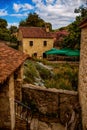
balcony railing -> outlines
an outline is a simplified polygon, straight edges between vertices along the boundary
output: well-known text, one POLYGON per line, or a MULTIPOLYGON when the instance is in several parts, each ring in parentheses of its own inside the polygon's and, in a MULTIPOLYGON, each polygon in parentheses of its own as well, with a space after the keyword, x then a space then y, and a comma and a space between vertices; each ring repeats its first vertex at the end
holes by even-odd
POLYGON ((30 130, 30 124, 32 116, 30 107, 29 107, 21 102, 17 100, 15 100, 15 112, 16 116, 25 121, 26 121, 26 130, 30 130))

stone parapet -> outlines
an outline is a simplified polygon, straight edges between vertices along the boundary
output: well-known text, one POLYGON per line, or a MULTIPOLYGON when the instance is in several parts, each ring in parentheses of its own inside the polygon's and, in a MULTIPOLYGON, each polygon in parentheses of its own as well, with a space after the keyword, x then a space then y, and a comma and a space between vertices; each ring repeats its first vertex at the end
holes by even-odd
MULTIPOLYGON (((40 121, 44 123, 49 122, 47 123, 51 125, 52 123, 61 124, 59 125, 65 129, 66 128, 68 129, 66 130, 71 130, 73 126, 73 130, 82 130, 78 128, 81 128, 81 111, 79 103, 78 94, 78 92, 65 90, 52 89, 42 88, 38 86, 35 86, 30 84, 26 84, 22 86, 23 98, 23 102, 28 104, 31 109, 32 115, 33 113, 31 121, 32 123, 33 118, 37 117, 38 122, 40 122, 40 121)), ((46 124, 45 123, 46 127, 44 130, 47 130, 48 125, 46 124)), ((42 129, 38 129, 38 130, 42 130, 42 129)), ((33 127, 32 130, 34 130, 33 127)), ((53 130, 52 128, 51 130, 53 130)))

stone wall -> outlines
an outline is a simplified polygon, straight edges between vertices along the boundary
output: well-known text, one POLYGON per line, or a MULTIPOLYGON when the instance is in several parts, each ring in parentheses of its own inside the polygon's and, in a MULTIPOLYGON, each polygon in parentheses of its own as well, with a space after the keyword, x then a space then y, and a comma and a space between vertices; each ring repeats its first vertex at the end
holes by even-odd
POLYGON ((16 118, 16 123, 15 130, 28 130, 26 129, 30 127, 27 127, 27 125, 26 121, 21 119, 20 117, 19 119, 17 115, 16 118))
POLYGON ((82 109, 82 118, 83 126, 83 130, 87 130, 87 26, 84 28, 82 28, 81 35, 81 44, 80 59, 79 74, 79 99, 82 109))
POLYGON ((22 85, 22 75, 23 71, 21 70, 23 70, 21 66, 20 68, 19 68, 11 75, 9 77, 3 84, 0 84, 0 129, 1 129, 5 130, 3 129, 14 130, 15 128, 15 106, 14 101, 15 99, 21 101, 22 99, 22 93, 21 89, 22 85))
POLYGON ((4 82, 3 85, 0 86, 0 129, 6 130, 4 129, 10 130, 11 128, 11 122, 10 109, 9 93, 9 80, 8 80, 4 82))
POLYGON ((60 130, 59 128, 61 128, 61 130, 68 130, 81 130, 81 110, 79 105, 78 94, 77 92, 73 91, 64 90, 50 89, 42 88, 40 87, 27 84, 25 86, 24 84, 22 89, 23 93, 23 102, 26 103, 30 106, 32 115, 31 119, 30 130, 55 130, 55 129, 52 129, 56 127, 56 129, 57 130, 60 130), (37 128, 34 128, 35 127, 37 128))
POLYGON ((21 101, 22 99, 22 89, 21 91, 22 87, 23 76, 22 78, 23 74, 23 70, 22 66, 20 67, 15 71, 14 76, 15 82, 14 80, 15 92, 15 100, 21 101))
POLYGON ((9 91, 8 89, 9 96, 9 100, 10 110, 9 108, 11 119, 11 130, 14 130, 15 126, 15 110, 14 97, 14 73, 10 76, 9 83, 9 91))

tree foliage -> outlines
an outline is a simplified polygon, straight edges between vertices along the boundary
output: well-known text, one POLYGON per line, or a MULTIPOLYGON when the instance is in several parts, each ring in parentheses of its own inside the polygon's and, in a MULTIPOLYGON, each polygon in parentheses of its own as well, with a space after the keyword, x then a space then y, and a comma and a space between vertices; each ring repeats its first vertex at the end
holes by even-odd
POLYGON ((77 10, 76 8, 74 12, 76 13, 80 13, 80 16, 76 17, 77 18, 81 20, 83 20, 86 16, 87 18, 87 7, 86 7, 84 5, 80 6, 77 10))
POLYGON ((41 19, 36 13, 32 14, 31 13, 27 16, 29 17, 26 19, 26 24, 30 26, 35 26, 36 27, 40 26, 44 26, 44 20, 41 19))
POLYGON ((7 25, 7 21, 1 18, 0 19, 0 27, 1 29, 5 28, 6 30, 7 25))
POLYGON ((80 39, 81 35, 80 37, 81 31, 79 27, 79 22, 76 21, 74 22, 73 23, 69 25, 68 32, 69 30, 69 35, 64 38, 63 42, 62 47, 65 47, 75 49, 80 49, 80 39))
POLYGON ((16 33, 18 29, 17 28, 16 26, 11 26, 9 29, 9 30, 11 34, 16 33))
POLYGON ((13 26, 11 26, 8 30, 7 25, 8 25, 6 20, 1 18, 0 19, 0 40, 7 41, 15 43, 17 43, 17 38, 15 36, 11 35, 17 31, 17 27, 13 26))
POLYGON ((21 21, 19 24, 21 26, 26 26, 33 27, 31 26, 36 27, 46 27, 44 26, 48 25, 51 31, 52 27, 51 23, 48 23, 46 22, 37 15, 39 14, 34 13, 30 13, 26 19, 21 21))
POLYGON ((76 49, 80 49, 80 43, 81 33, 81 29, 79 27, 80 22, 87 17, 87 8, 86 8, 83 6, 82 6, 77 9, 75 9, 75 13, 80 13, 80 15, 76 17, 75 21, 68 26, 69 35, 64 38, 63 42, 62 47, 66 47, 76 49))
POLYGON ((81 49, 80 48, 80 44, 81 32, 81 28, 80 30, 79 25, 83 19, 84 20, 86 17, 87 19, 87 7, 86 7, 82 5, 82 6, 77 9, 75 9, 75 13, 79 13, 79 16, 76 17, 75 21, 71 23, 71 24, 66 27, 63 27, 58 30, 57 29, 56 35, 56 39, 54 45, 55 47, 64 48, 81 49), (64 34, 63 31, 68 31, 68 35, 64 34))
POLYGON ((56 32, 55 37, 54 43, 54 47, 61 48, 62 46, 63 41, 66 36, 68 35, 68 31, 64 29, 60 29, 60 30, 56 32))

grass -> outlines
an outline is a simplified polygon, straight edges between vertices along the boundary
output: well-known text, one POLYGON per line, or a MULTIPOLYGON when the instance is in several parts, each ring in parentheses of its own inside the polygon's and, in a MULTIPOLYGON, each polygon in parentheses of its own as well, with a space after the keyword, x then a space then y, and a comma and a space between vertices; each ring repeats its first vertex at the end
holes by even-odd
POLYGON ((24 66, 24 82, 31 83, 33 84, 35 82, 35 78, 39 78, 39 74, 34 64, 34 62, 30 61, 27 60, 27 61, 24 66))
MULTIPOLYGON (((24 76, 25 74, 24 78, 25 76, 24 82, 31 83, 33 84, 35 81, 35 77, 37 78, 41 78, 44 82, 44 86, 48 88, 66 89, 69 90, 77 90, 78 86, 78 68, 79 70, 78 66, 71 65, 67 63, 58 64, 56 63, 57 64, 53 63, 51 65, 51 63, 49 64, 53 69, 51 71, 48 69, 47 69, 39 64, 35 61, 28 61, 25 63, 25 67, 24 76)), ((46 62, 45 60, 45 64, 46 66, 46 62)), ((40 62, 42 62, 41 60, 40 62)), ((48 65, 48 61, 47 64, 48 65)))

